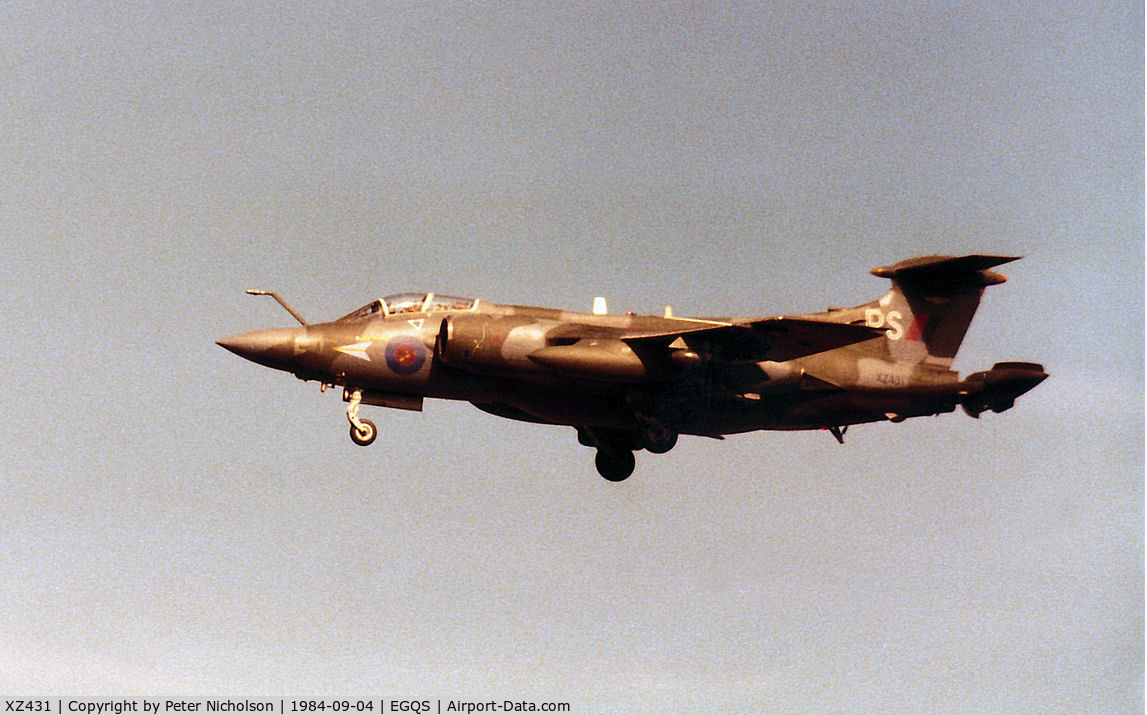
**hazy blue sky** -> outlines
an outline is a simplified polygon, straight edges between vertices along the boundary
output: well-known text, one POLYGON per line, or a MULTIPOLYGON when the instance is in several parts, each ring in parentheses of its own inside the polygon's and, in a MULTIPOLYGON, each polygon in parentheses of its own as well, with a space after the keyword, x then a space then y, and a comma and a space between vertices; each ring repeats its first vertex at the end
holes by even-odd
POLYGON ((8 693, 325 694, 573 700, 584 710, 1143 710, 1143 16, 1141 2, 916 3, 274 3, 6 3, 0 6, 0 355, 0 691, 8 693), (1053 376, 1008 412, 974 421, 961 414, 852 429, 843 448, 823 433, 754 433, 719 442, 687 437, 667 456, 642 455, 629 482, 606 484, 571 430, 503 422, 462 403, 430 402, 423 414, 367 409, 383 433, 370 450, 351 445, 339 396, 241 360, 213 345, 220 336, 293 322, 272 301, 244 296, 245 287, 279 290, 309 319, 333 318, 381 294, 420 289, 582 310, 603 294, 614 311, 752 315, 802 312, 871 300, 887 287, 866 270, 915 255, 969 251, 1026 255, 1005 269, 1010 282, 990 290, 955 365, 965 374, 1008 359, 1041 361, 1053 376))

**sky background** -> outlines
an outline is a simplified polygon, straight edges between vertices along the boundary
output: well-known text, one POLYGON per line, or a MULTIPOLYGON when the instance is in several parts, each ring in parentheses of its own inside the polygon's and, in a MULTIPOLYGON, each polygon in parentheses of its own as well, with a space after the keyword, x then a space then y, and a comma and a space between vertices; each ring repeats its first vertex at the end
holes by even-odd
POLYGON ((4 2, 0 20, 0 691, 11 694, 310 694, 575 701, 582 712, 808 710, 1143 711, 1143 651, 1143 6, 1129 2, 535 3, 328 3, 4 2), (824 433, 759 432, 718 441, 687 437, 665 456, 639 454, 636 474, 621 485, 602 481, 572 430, 502 421, 463 403, 429 401, 424 414, 364 408, 382 432, 369 450, 351 444, 340 396, 237 358, 213 344, 220 337, 294 322, 269 299, 244 296, 246 287, 280 291, 308 320, 331 319, 381 295, 415 289, 586 311, 603 294, 613 310, 686 315, 776 315, 867 302, 888 286, 866 271, 910 256, 966 252, 1025 255, 987 295, 954 367, 966 374, 1005 359, 1043 362, 1052 377, 1003 415, 953 415, 852 428, 843 447, 824 433))

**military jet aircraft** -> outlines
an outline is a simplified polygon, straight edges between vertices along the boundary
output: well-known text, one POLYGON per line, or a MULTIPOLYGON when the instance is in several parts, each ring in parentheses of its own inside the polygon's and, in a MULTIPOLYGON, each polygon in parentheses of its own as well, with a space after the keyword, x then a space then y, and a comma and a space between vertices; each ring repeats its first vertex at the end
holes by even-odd
POLYGON ((672 316, 611 315, 599 297, 592 313, 507 305, 432 293, 402 293, 375 300, 336 320, 311 325, 274 292, 247 291, 275 298, 301 326, 258 330, 217 341, 222 347, 256 363, 319 382, 322 390, 342 386, 352 441, 368 446, 379 434, 375 424, 359 415, 360 404, 421 411, 425 398, 466 400, 492 415, 527 422, 575 427, 579 443, 596 449, 596 469, 606 480, 621 481, 633 474, 637 449, 662 454, 675 446, 679 435, 722 436, 757 430, 826 430, 842 443, 849 425, 947 413, 960 406, 974 418, 986 411, 1002 412, 1048 376, 1039 363, 1002 362, 962 379, 950 367, 986 288, 1007 280, 990 268, 1015 260, 1016 256, 966 255, 918 257, 870 271, 893 283, 884 297, 860 306, 794 316, 735 318, 687 318, 672 316))

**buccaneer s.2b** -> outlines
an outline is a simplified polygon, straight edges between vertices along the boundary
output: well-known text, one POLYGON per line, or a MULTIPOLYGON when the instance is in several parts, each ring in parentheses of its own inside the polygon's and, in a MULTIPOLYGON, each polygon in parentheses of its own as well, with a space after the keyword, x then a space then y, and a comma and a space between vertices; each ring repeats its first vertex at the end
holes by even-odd
POLYGON ((1016 259, 1002 256, 921 257, 870 271, 893 282, 881 299, 860 306, 794 316, 720 319, 687 318, 608 314, 599 298, 592 313, 504 305, 427 293, 394 295, 374 301, 335 321, 309 325, 275 293, 247 291, 275 297, 302 326, 260 330, 220 340, 217 344, 251 361, 329 386, 343 386, 352 441, 367 446, 377 437, 376 425, 358 414, 362 404, 421 411, 425 397, 464 400, 493 415, 528 422, 575 427, 580 444, 596 448, 596 468, 606 480, 621 481, 635 470, 634 450, 663 453, 674 447, 680 434, 713 437, 756 430, 825 429, 841 442, 848 425, 952 412, 959 405, 973 418, 988 410, 1002 412, 1048 376, 1040 364, 1006 361, 962 379, 949 368, 986 287, 1002 283, 1005 277, 989 269, 1016 259))

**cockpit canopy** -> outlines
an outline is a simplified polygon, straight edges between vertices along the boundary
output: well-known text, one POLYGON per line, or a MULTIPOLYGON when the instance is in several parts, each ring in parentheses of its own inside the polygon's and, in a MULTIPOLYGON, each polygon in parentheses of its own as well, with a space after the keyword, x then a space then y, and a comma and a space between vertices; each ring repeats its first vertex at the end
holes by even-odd
POLYGON ((405 313, 424 313, 446 311, 463 311, 472 310, 478 302, 474 299, 428 293, 399 293, 375 300, 342 317, 339 321, 345 321, 388 316, 405 313))

